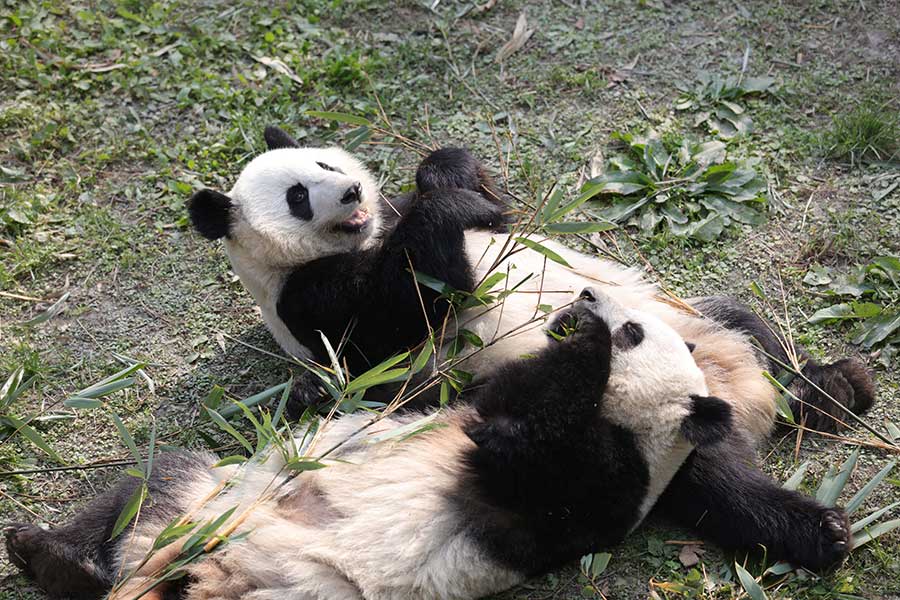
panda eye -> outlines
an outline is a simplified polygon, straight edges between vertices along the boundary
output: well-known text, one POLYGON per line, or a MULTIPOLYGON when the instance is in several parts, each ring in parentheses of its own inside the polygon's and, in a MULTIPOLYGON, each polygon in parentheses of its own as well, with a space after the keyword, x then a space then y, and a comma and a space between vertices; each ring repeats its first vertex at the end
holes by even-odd
POLYGON ((331 166, 321 162, 317 162, 317 165, 324 170, 332 172, 335 172, 343 174, 344 172, 340 169, 336 167, 331 166))
POLYGON ((286 201, 289 207, 290 212, 293 216, 303 220, 312 220, 313 214, 309 199, 309 194, 307 189, 302 183, 298 183, 288 189, 286 193, 286 201))
POLYGON ((622 325, 613 335, 612 341, 615 346, 622 350, 628 350, 640 344, 644 338, 644 330, 642 325, 633 321, 629 321, 622 325))

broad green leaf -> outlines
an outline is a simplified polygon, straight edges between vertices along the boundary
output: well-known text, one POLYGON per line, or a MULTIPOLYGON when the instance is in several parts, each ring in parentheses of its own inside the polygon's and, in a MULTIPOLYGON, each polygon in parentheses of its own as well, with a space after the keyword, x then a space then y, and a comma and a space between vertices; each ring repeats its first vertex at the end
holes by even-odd
POLYGON ((613 172, 591 181, 601 186, 596 193, 604 193, 625 195, 629 195, 644 189, 653 184, 652 180, 642 173, 636 172, 613 172))
POLYGON ((368 119, 354 115, 339 112, 319 111, 307 111, 306 114, 311 117, 317 118, 361 126, 373 127, 372 124, 368 119))
POLYGON ((692 152, 690 159, 704 165, 719 163, 725 160, 726 152, 726 144, 718 140, 715 140, 695 145, 691 148, 692 152))
POLYGON ((711 215, 699 223, 696 229, 692 232, 691 237, 707 242, 711 241, 719 237, 724 229, 725 223, 722 217, 718 215, 711 215))
POLYGON ((609 206, 598 211, 598 215, 602 218, 612 222, 622 222, 648 203, 652 197, 648 195, 638 199, 620 199, 615 201, 609 206))
POLYGON ((765 570, 764 575, 769 575, 778 576, 786 574, 796 569, 789 563, 783 561, 779 561, 765 570))
POLYGON ((816 311, 813 315, 809 317, 807 322, 813 324, 838 320, 855 318, 852 307, 847 303, 841 303, 816 311))
POLYGON ((592 577, 599 577, 606 570, 611 558, 611 553, 598 553, 593 556, 590 573, 592 577))
POLYGON ((900 327, 900 312, 894 313, 885 312, 878 316, 867 319, 863 322, 853 334, 852 343, 862 346, 867 349, 884 340, 896 330, 900 327))
POLYGON ((112 540, 119 536, 122 532, 134 518, 140 509, 144 501, 147 497, 148 491, 146 484, 142 482, 134 491, 126 503, 119 515, 114 525, 110 538, 112 540))
POLYGON ((764 76, 758 77, 747 77, 742 80, 741 89, 746 93, 762 93, 771 91, 775 87, 776 79, 772 77, 764 76))
POLYGON ((803 280, 804 283, 814 286, 819 286, 826 285, 832 282, 831 274, 829 269, 820 265, 814 265, 809 270, 803 280))
POLYGON ((876 267, 882 271, 891 281, 894 285, 900 287, 900 258, 896 257, 877 257, 872 262, 869 268, 870 270, 874 267, 876 267))
POLYGON ((735 570, 742 586, 745 591, 752 600, 768 600, 764 591, 757 581, 740 564, 735 563, 735 570))
POLYGON ((528 238, 522 237, 516 237, 515 241, 545 256, 551 260, 569 268, 570 266, 566 260, 554 251, 539 243, 528 238))

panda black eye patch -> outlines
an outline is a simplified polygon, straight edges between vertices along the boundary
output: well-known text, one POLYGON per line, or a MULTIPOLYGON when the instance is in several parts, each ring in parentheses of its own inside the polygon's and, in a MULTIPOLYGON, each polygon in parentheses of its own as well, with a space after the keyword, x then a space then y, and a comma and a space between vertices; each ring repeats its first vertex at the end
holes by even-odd
POLYGON ((642 325, 633 321, 629 321, 624 324, 615 331, 612 336, 612 342, 614 346, 622 350, 627 350, 637 346, 644 340, 644 330, 642 325))
POLYGON ((317 165, 321 167, 324 170, 344 174, 344 173, 340 168, 334 167, 331 166, 321 162, 317 162, 317 165))
POLYGON ((309 221, 313 218, 313 214, 309 199, 309 194, 307 189, 301 182, 289 187, 286 193, 286 201, 289 207, 290 212, 293 216, 303 220, 309 221))

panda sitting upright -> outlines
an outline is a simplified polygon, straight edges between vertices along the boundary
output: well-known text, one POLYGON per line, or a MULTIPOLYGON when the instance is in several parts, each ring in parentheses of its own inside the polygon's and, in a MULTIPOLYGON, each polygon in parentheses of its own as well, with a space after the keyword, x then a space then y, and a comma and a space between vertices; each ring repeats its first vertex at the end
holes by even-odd
MULTIPOLYGON (((528 354, 543 346, 540 326, 520 327, 548 305, 558 309, 567 305, 577 291, 587 286, 599 287, 622 305, 657 315, 695 347, 694 359, 704 373, 711 393, 730 403, 736 428, 723 442, 694 451, 660 500, 663 513, 726 548, 747 550, 764 546, 771 557, 779 557, 815 569, 827 567, 847 554, 849 537, 845 515, 801 494, 783 489, 747 459, 770 433, 775 421, 775 390, 762 375, 764 368, 777 373, 780 363, 788 364, 788 342, 773 333, 773 329, 740 304, 728 298, 702 298, 691 301, 692 306, 673 307, 640 272, 576 252, 536 235, 531 238, 563 257, 569 266, 546 260, 544 255, 519 248, 513 253, 507 236, 490 231, 467 230, 464 234, 465 254, 461 254, 475 274, 474 281, 483 281, 490 272, 506 273, 512 292, 504 295, 503 306, 472 307, 462 311, 454 321, 479 336, 484 346, 469 355, 463 351, 461 368, 474 373, 476 383, 497 364, 528 354), (761 345, 766 355, 760 353, 755 343, 761 345)), ((870 376, 858 362, 846 359, 822 366, 796 347, 797 354, 808 359, 791 388, 800 400, 788 399, 795 416, 815 428, 834 430, 832 415, 839 412, 822 390, 850 410, 861 414, 873 403, 874 391, 870 376)), ((496 189, 479 163, 467 151, 444 149, 425 159, 417 175, 418 193, 426 195, 437 181, 442 191, 454 187, 484 196, 490 203, 496 199, 496 189)), ((272 217, 280 226, 246 238, 249 247, 286 243, 299 226, 289 217, 272 217)), ((273 189, 263 177, 246 179, 255 186, 242 192, 242 202, 269 206, 284 195, 284 189, 273 189)), ((276 277, 270 288, 256 289, 251 278, 244 282, 262 306, 272 294, 280 294, 285 305, 293 301, 276 277)), ((390 302, 408 302, 408 289, 379 288, 380 298, 391 297, 390 302)), ((364 348, 372 355, 387 356, 403 349, 403 344, 364 348)), ((270 324, 284 348, 293 353, 299 338, 284 339, 270 324)), ((392 325, 376 319, 368 325, 385 334, 392 325)), ((281 162, 269 152, 256 159, 262 165, 281 162)), ((267 253, 258 252, 257 270, 267 270, 267 253)), ((292 264, 306 264, 311 257, 297 250, 292 264)), ((232 228, 229 243, 241 243, 241 228, 232 228)), ((319 298, 307 293, 306 298, 327 305, 328 295, 319 298)), ((282 132, 279 138, 287 145, 297 144, 282 132)), ((304 327, 323 329, 310 320, 304 327)), ((306 149, 312 156, 326 151, 306 149)))
POLYGON ((47 531, 33 525, 14 525, 6 530, 8 557, 54 597, 96 598, 107 592, 118 579, 129 578, 107 597, 112 600, 179 598, 185 600, 336 600, 474 599, 497 592, 600 548, 616 543, 638 525, 691 449, 721 440, 732 426, 730 405, 709 395, 703 376, 679 335, 654 316, 621 306, 597 289, 585 288, 578 300, 549 325, 559 340, 546 338, 535 356, 505 364, 484 377, 484 384, 465 403, 435 416, 431 430, 403 436, 384 435, 422 415, 390 416, 365 430, 370 414, 355 413, 323 425, 317 451, 297 442, 303 455, 316 456, 321 449, 337 447, 326 467, 290 477, 278 452, 261 465, 213 467, 217 458, 205 452, 164 453, 157 458, 149 480, 150 496, 133 525, 112 541, 109 535, 140 480, 130 477, 79 511, 67 526, 47 531), (229 510, 246 517, 231 542, 199 561, 184 561, 181 538, 161 548, 154 542, 167 525, 187 513, 198 527, 229 510), (164 566, 182 561, 184 578, 173 583, 160 575, 164 566))

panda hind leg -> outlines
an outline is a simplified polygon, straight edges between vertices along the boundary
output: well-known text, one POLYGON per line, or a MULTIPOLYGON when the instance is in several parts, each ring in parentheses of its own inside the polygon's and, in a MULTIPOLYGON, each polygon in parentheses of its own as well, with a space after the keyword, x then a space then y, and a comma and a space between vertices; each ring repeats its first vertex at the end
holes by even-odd
MULTIPOLYGON (((117 553, 119 541, 127 538, 127 530, 115 539, 111 539, 115 523, 139 483, 135 477, 124 477, 113 487, 79 509, 71 521, 61 527, 46 530, 32 524, 12 523, 4 528, 6 550, 10 561, 54 598, 73 598, 78 599, 101 598, 109 590, 115 579, 118 568, 117 553)), ((172 481, 186 481, 200 469, 206 470, 211 463, 208 455, 202 453, 174 452, 161 454, 157 459, 148 483, 149 498, 142 510, 142 519, 166 522, 179 515, 186 508, 171 486, 172 481)))
POLYGON ((729 551, 742 552, 759 552, 765 549, 768 560, 783 560, 816 571, 823 571, 837 564, 848 555, 850 542, 850 528, 846 513, 840 508, 824 506, 809 496, 783 488, 754 465, 746 461, 753 451, 748 444, 733 436, 722 442, 697 449, 683 466, 659 500, 657 508, 663 515, 686 527, 694 529, 704 538, 729 551))
MULTIPOLYGON (((796 377, 790 387, 793 394, 788 401, 797 422, 802 422, 810 429, 832 433, 842 428, 841 422, 846 423, 848 418, 843 407, 857 414, 864 414, 872 405, 875 398, 875 385, 871 374, 859 359, 847 358, 823 365, 812 359, 802 347, 795 346, 794 350, 800 360, 807 360, 801 371, 803 377, 796 377)), ((766 353, 765 360, 771 373, 776 374, 782 369, 781 364, 790 364, 790 360, 785 351, 787 344, 776 328, 768 324, 748 307, 730 297, 717 296, 692 299, 690 303, 708 317, 725 327, 753 337, 766 353)))

